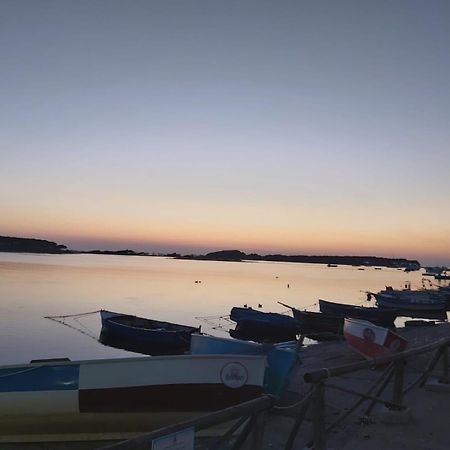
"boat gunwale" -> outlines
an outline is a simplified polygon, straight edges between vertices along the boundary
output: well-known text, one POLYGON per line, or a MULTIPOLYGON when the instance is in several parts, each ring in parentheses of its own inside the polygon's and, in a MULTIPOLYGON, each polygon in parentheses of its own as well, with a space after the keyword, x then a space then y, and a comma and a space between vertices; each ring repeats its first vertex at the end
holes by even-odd
POLYGON ((136 316, 131 314, 117 313, 107 310, 101 310, 101 314, 103 312, 110 314, 114 314, 114 316, 104 318, 102 316, 102 323, 112 322, 116 325, 138 330, 155 331, 162 332, 160 331, 175 332, 193 332, 197 331, 200 332, 201 326, 197 327, 193 326, 174 323, 166 321, 161 321, 152 319, 148 319, 136 316), (157 324, 161 324, 161 327, 157 329, 153 328, 138 327, 117 322, 118 319, 125 318, 137 319, 144 322, 151 322, 157 324), (169 330, 163 327, 166 326, 174 326, 181 328, 178 330, 169 330))
MULTIPOLYGON (((131 325, 124 324, 116 321, 113 317, 109 319, 105 319, 106 322, 112 322, 114 325, 125 328, 135 330, 142 332, 165 333, 181 334, 182 333, 192 334, 196 332, 200 332, 200 327, 193 327, 175 324, 175 325, 186 328, 182 329, 168 329, 163 327, 157 328, 152 328, 138 327, 131 325)), ((167 323, 167 325, 174 325, 165 321, 160 323, 167 323)))
POLYGON ((4 369, 25 368, 38 368, 48 366, 83 365, 104 364, 131 362, 145 362, 161 360, 178 359, 203 359, 205 360, 210 359, 214 360, 221 359, 230 359, 243 358, 251 360, 256 360, 264 358, 264 355, 245 355, 209 354, 205 355, 201 354, 182 354, 180 355, 162 355, 156 356, 130 357, 113 358, 65 361, 57 361, 53 362, 48 360, 43 361, 42 363, 38 360, 34 360, 34 362, 20 364, 6 365, 0 366, 0 370, 4 369))

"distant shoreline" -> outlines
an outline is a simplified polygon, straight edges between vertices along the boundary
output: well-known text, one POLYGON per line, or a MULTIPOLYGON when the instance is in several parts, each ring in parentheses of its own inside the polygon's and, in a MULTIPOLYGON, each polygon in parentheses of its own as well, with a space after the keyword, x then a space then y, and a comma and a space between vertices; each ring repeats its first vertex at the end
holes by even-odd
POLYGON ((67 246, 50 241, 37 239, 0 236, 0 252, 23 253, 54 254, 90 254, 109 255, 132 256, 156 256, 171 257, 177 259, 216 261, 228 261, 232 262, 253 261, 281 262, 298 263, 328 264, 330 268, 339 265, 359 266, 368 267, 376 266, 403 269, 410 271, 418 270, 422 267, 417 260, 409 260, 405 258, 390 258, 371 256, 327 256, 305 255, 284 255, 280 254, 260 255, 255 253, 247 254, 238 250, 225 250, 208 253, 204 255, 182 255, 178 253, 169 253, 165 254, 159 253, 137 252, 129 249, 112 251, 108 250, 97 250, 81 251, 68 249, 67 246))

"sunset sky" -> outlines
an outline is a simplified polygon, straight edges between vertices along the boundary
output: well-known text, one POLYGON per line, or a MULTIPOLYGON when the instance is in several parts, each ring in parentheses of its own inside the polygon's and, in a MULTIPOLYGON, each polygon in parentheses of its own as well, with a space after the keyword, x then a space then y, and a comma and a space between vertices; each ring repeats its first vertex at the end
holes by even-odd
POLYGON ((104 0, 0 0, 0 235, 51 239, 75 249, 122 249, 191 253, 233 248, 258 253, 369 255, 413 258, 428 264, 450 264, 450 4, 449 0, 200 1, 104 0))

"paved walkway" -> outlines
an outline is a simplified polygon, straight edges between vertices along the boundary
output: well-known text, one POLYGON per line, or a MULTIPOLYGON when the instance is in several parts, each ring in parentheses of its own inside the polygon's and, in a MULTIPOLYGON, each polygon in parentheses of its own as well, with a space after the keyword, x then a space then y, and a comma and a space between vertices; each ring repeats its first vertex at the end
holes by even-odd
MULTIPOLYGON (((385 407, 379 404, 374 408, 369 418, 365 414, 369 401, 365 402, 340 425, 329 434, 327 441, 328 448, 336 450, 396 450, 400 449, 425 450, 450 450, 450 387, 441 385, 439 393, 425 388, 415 388, 406 395, 403 402, 410 410, 410 420, 404 424, 383 423, 385 407)), ((363 360, 343 341, 317 344, 304 349, 301 353, 302 364, 291 377, 288 391, 283 400, 284 406, 297 401, 309 392, 310 386, 303 382, 303 373, 318 368, 338 366, 363 360)), ((265 441, 265 449, 283 449, 294 422, 293 417, 272 416, 268 420, 265 441)), ((384 368, 357 371, 328 381, 339 386, 361 392, 367 392, 370 387, 380 376, 384 368)), ((450 323, 432 327, 403 329, 400 333, 408 339, 410 348, 421 346, 450 335, 450 323)), ((325 395, 327 426, 335 421, 337 417, 353 405, 360 398, 327 387, 325 395)), ((404 386, 417 379, 432 354, 417 357, 406 365, 404 386)), ((294 449, 303 449, 311 439, 312 433, 310 412, 295 441, 294 449)), ((392 381, 387 387, 383 395, 386 400, 392 400, 392 381)), ((442 369, 440 362, 436 368, 437 376, 442 369)))

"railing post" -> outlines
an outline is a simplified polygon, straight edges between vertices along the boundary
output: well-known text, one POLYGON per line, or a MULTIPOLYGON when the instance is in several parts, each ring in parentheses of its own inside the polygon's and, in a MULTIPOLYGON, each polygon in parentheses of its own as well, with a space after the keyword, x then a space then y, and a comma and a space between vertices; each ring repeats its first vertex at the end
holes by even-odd
POLYGON ((442 358, 442 366, 443 372, 442 377, 440 381, 441 383, 448 384, 449 382, 449 365, 448 350, 448 346, 446 345, 444 346, 443 346, 441 358, 442 358))
POLYGON ((401 408, 402 406, 403 396, 403 392, 404 370, 405 362, 403 359, 395 360, 394 367, 394 379, 393 394, 393 398, 392 403, 399 406, 396 407, 401 408))
POLYGON ((251 443, 252 441, 251 448, 253 450, 261 450, 263 447, 264 427, 265 425, 266 411, 261 411, 256 414, 254 422, 253 429, 251 435, 251 443))
POLYGON ((312 396, 313 418, 313 438, 314 450, 326 450, 326 440, 325 417, 325 400, 324 396, 325 392, 325 387, 323 382, 320 382, 315 385, 314 391, 312 396))

